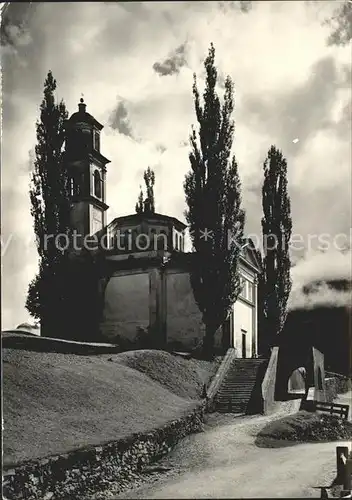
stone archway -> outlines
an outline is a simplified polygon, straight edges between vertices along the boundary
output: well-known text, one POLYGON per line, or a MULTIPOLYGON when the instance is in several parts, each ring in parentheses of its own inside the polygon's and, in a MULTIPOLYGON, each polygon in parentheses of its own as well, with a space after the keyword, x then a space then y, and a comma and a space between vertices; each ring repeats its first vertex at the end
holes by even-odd
POLYGON ((306 393, 307 387, 306 383, 307 377, 307 371, 304 366, 300 366, 292 371, 292 372, 288 379, 287 386, 287 390, 288 394, 292 394, 303 395, 306 393))

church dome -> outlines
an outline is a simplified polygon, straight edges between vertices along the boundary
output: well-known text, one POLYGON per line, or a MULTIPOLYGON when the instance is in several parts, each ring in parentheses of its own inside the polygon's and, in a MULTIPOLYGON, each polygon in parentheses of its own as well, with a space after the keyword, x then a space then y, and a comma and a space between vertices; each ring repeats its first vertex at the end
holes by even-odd
POLYGON ((79 110, 71 115, 71 116, 68 121, 69 123, 73 124, 78 122, 82 122, 91 125, 95 127, 100 131, 103 127, 91 114, 86 111, 86 106, 87 106, 84 102, 83 98, 81 98, 79 103, 78 106, 79 110))

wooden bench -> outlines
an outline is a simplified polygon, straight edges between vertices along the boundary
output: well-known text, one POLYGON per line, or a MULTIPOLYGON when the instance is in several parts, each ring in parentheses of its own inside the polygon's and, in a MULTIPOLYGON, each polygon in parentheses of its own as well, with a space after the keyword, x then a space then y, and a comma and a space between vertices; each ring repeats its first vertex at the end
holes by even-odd
POLYGON ((321 411, 326 412, 337 415, 346 420, 348 419, 349 405, 345 405, 336 403, 330 403, 315 401, 308 401, 304 401, 302 405, 302 409, 308 411, 321 411))

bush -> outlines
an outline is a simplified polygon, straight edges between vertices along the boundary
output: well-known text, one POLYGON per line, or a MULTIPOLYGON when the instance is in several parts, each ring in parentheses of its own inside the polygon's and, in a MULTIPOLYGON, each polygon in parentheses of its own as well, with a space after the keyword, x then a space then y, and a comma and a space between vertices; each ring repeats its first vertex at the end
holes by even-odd
POLYGON ((320 413, 312 413, 305 411, 301 411, 296 414, 271 422, 258 433, 258 438, 267 438, 279 440, 306 442, 332 441, 352 439, 352 423, 342 419, 338 416, 320 413))

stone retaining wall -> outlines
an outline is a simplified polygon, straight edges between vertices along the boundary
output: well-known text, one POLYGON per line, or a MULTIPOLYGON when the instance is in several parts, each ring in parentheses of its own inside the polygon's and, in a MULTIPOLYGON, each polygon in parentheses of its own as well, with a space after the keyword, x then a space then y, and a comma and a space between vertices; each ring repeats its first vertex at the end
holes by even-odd
POLYGON ((342 376, 343 375, 329 373, 327 378, 325 380, 325 388, 326 402, 333 402, 338 395, 346 393, 350 389, 351 385, 351 381, 346 377, 342 376))
POLYGON ((12 468, 3 468, 3 496, 8 500, 81 500, 86 496, 109 487, 109 482, 119 482, 122 488, 129 478, 149 464, 157 460, 170 451, 180 439, 191 433, 202 430, 206 402, 202 402, 190 413, 160 428, 147 433, 135 434, 128 438, 98 446, 92 446, 57 456, 25 462, 12 468))
POLYGON ((352 387, 351 378, 344 375, 332 372, 326 372, 325 375, 327 379, 331 379, 332 378, 335 380, 336 390, 338 394, 342 394, 348 392, 352 387))

